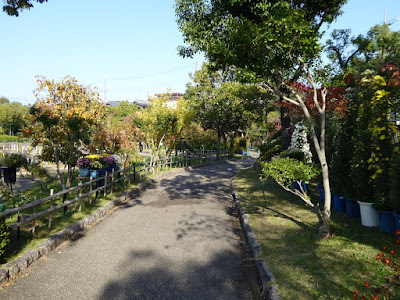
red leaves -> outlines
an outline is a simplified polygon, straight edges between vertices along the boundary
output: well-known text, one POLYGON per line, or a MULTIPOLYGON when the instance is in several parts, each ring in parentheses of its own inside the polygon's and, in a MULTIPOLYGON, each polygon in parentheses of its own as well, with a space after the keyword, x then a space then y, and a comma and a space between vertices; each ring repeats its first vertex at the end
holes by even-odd
MULTIPOLYGON (((347 100, 343 96, 347 93, 343 88, 334 86, 334 87, 327 88, 326 105, 326 111, 330 113, 330 111, 339 113, 340 115, 344 114, 347 108, 347 100)), ((290 85, 298 93, 302 96, 302 100, 309 110, 312 115, 316 116, 319 114, 314 99, 314 90, 309 86, 301 82, 297 82, 290 85)), ((302 114, 302 110, 299 106, 286 102, 281 103, 281 105, 290 109, 291 113, 295 115, 299 115, 302 114)), ((316 89, 318 103, 321 107, 323 105, 322 101, 321 90, 323 89, 316 89)))

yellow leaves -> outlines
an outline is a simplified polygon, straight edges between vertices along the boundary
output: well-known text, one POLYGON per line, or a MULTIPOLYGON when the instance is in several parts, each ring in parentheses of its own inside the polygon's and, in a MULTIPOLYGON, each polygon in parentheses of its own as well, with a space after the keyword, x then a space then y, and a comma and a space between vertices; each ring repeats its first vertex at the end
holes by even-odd
POLYGON ((372 83, 374 87, 378 88, 378 87, 382 86, 386 86, 386 82, 384 78, 381 76, 379 75, 375 75, 377 76, 374 76, 372 83))

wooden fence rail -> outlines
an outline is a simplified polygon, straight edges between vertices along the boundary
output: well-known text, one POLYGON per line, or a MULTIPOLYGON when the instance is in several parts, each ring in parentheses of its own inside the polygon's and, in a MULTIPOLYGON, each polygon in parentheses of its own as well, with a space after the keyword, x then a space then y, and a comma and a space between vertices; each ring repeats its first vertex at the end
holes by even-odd
MULTIPOLYGON (((68 206, 78 202, 79 210, 81 209, 81 201, 87 197, 90 205, 92 202, 93 193, 97 199, 99 193, 103 192, 104 198, 107 194, 107 190, 112 195, 115 185, 123 185, 135 182, 142 177, 152 173, 153 174, 170 169, 188 166, 194 164, 202 164, 216 160, 217 155, 216 151, 207 151, 201 150, 205 152, 197 154, 188 153, 184 155, 170 157, 154 161, 150 161, 142 163, 137 163, 127 168, 112 172, 98 178, 83 178, 79 177, 78 181, 78 185, 55 193, 51 190, 50 196, 26 204, 0 213, 0 218, 11 218, 17 214, 17 222, 7 225, 11 229, 18 229, 19 233, 20 226, 30 222, 33 222, 32 231, 34 235, 36 224, 36 219, 43 216, 48 216, 48 228, 51 228, 53 213, 59 209, 64 208, 64 216, 68 206), (33 209, 33 214, 20 218, 21 212, 28 209, 33 209), (50 207, 38 212, 38 206, 48 203, 50 207), (77 193, 77 196, 67 201, 67 196, 73 193, 77 193), (57 205, 53 205, 57 198, 62 198, 63 202, 57 205), (83 183, 82 180, 89 180, 83 183), (81 192, 86 189, 86 192, 81 192)), ((220 159, 227 159, 228 155, 227 150, 220 153, 220 159)))

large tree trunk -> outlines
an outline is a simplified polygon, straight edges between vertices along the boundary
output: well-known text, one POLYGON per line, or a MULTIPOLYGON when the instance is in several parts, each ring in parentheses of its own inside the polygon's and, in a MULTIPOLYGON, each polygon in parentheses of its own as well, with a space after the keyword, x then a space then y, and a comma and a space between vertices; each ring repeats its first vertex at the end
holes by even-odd
POLYGON ((319 141, 312 121, 312 119, 306 107, 302 102, 300 106, 302 107, 306 117, 309 122, 311 136, 314 143, 314 147, 316 151, 321 168, 325 199, 322 217, 322 222, 320 222, 318 233, 318 238, 322 239, 326 238, 330 236, 330 227, 331 205, 331 198, 328 166, 326 158, 325 145, 326 120, 325 107, 326 91, 322 91, 323 104, 322 108, 318 107, 319 112, 320 116, 321 127, 321 131, 319 141))

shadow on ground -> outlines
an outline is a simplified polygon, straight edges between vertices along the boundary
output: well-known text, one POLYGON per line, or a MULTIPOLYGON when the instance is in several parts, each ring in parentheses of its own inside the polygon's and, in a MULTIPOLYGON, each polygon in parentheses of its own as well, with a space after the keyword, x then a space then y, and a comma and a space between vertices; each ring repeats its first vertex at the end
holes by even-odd
POLYGON ((144 271, 130 272, 122 279, 110 282, 104 289, 99 299, 103 300, 116 299, 116 300, 123 299, 186 299, 254 299, 246 288, 237 288, 241 286, 240 282, 247 279, 242 276, 241 267, 233 267, 234 262, 240 259, 237 253, 230 251, 216 255, 205 263, 197 261, 193 261, 182 266, 175 266, 171 267, 171 262, 167 259, 161 257, 152 251, 131 251, 129 260, 119 267, 123 270, 135 264, 148 264, 153 266, 144 271), (230 273, 225 271, 230 269, 230 273), (153 262, 157 260, 156 264, 153 262))

